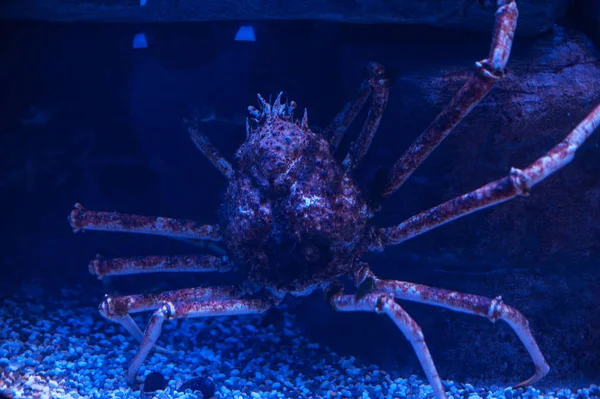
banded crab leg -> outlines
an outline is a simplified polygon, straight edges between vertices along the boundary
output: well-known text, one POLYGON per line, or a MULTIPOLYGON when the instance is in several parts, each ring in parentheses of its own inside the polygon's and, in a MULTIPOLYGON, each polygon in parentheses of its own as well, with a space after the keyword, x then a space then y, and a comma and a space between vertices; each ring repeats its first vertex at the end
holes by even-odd
POLYGON ((183 255, 161 256, 142 256, 122 258, 103 259, 99 254, 96 258, 89 263, 89 272, 101 279, 107 276, 116 276, 162 272, 225 272, 231 270, 231 265, 226 256, 220 257, 209 255, 183 255))
POLYGON ((389 83, 385 76, 385 72, 383 66, 372 62, 366 67, 369 71, 370 80, 372 88, 371 97, 368 113, 360 133, 357 139, 352 145, 342 164, 343 168, 348 172, 356 168, 367 152, 377 131, 384 111, 387 104, 389 92, 389 83))
POLYGON ((186 125, 188 133, 196 146, 209 161, 216 168, 228 179, 232 179, 235 174, 233 167, 220 153, 212 144, 208 138, 198 130, 198 125, 197 116, 189 120, 184 118, 184 125, 186 125))
POLYGON ((75 231, 85 230, 92 230, 133 233, 156 235, 182 239, 221 241, 218 225, 204 225, 192 220, 161 217, 145 216, 112 212, 104 212, 92 211, 85 208, 77 202, 69 217, 69 222, 75 231))
POLYGON ((450 102, 393 166, 389 175, 389 180, 382 194, 384 198, 388 197, 396 191, 410 176, 416 169, 454 129, 483 98, 503 75, 510 53, 518 16, 518 10, 515 0, 497 0, 497 7, 494 31, 489 55, 486 59, 476 62, 476 70, 450 102))
MULTIPOLYGON (((141 312, 156 310, 159 306, 154 303, 161 300, 174 300, 179 295, 186 295, 194 298, 198 300, 209 300, 230 299, 238 296, 234 287, 226 287, 222 288, 196 288, 180 290, 180 293, 176 292, 169 292, 158 294, 147 294, 120 296, 119 297, 113 296, 107 294, 99 307, 100 314, 109 320, 119 324, 133 337, 142 344, 144 334, 132 318, 130 314, 141 312)), ((162 353, 174 353, 162 347, 157 346, 153 348, 162 353)))
MULTIPOLYGON (((526 196, 534 185, 538 184, 553 173, 570 163, 579 147, 583 144, 600 125, 600 104, 565 138, 565 139, 533 163, 523 170, 512 168, 507 176, 487 184, 473 191, 450 200, 430 209, 413 216, 396 226, 380 229, 381 243, 385 245, 395 245, 458 218, 488 207, 507 201, 517 196, 526 196)), ((374 243, 373 250, 380 244, 374 243)))
POLYGON ((354 120, 361 109, 369 98, 371 99, 368 114, 358 138, 356 142, 352 144, 351 148, 342 164, 347 171, 354 169, 362 159, 368 150, 379 125, 384 110, 387 103, 389 89, 389 85, 388 81, 385 77, 385 71, 383 66, 374 62, 370 62, 366 68, 366 76, 354 97, 347 103, 343 109, 323 132, 324 136, 329 140, 332 152, 336 151, 340 144, 346 131, 354 120))
MULTIPOLYGON (((535 368, 534 375, 514 386, 515 389, 533 384, 545 376, 549 371, 549 367, 530 330, 528 320, 516 309, 504 304, 500 296, 493 299, 481 296, 451 291, 402 281, 387 280, 381 280, 371 277, 370 286, 370 291, 379 295, 391 294, 396 299, 405 300, 442 307, 455 311, 486 317, 492 321, 503 320, 511 327, 525 347, 533 361, 535 368)), ((428 374, 434 375, 434 379, 439 379, 434 368, 428 374)), ((439 382, 430 380, 432 387, 439 382)), ((425 352, 418 357, 427 355, 425 352)), ((438 399, 443 397, 438 395, 438 399)))
MULTIPOLYGON (((89 272, 101 279, 107 276, 127 275, 160 272, 209 272, 216 271, 223 272, 229 270, 231 266, 226 257, 218 257, 209 255, 201 256, 149 256, 124 258, 102 259, 99 255, 89 263, 89 272)), ((117 322, 135 338, 141 343, 143 334, 137 325, 129 315, 116 316, 110 320, 117 322)), ((147 304, 151 298, 155 298, 157 296, 139 295, 132 295, 125 297, 121 297, 121 307, 126 303, 136 303, 138 307, 134 307, 132 312, 137 311, 152 310, 143 308, 143 304, 147 304)), ((230 297, 229 291, 213 289, 212 291, 205 290, 202 295, 214 299, 224 296, 226 299, 230 297)), ((156 345, 155 350, 161 353, 171 353, 173 352, 156 345)))
POLYGON ((427 377, 437 399, 445 399, 446 397, 441 381, 426 343, 421 329, 414 319, 395 301, 393 295, 377 293, 369 293, 358 298, 354 295, 339 295, 335 296, 331 299, 331 303, 334 309, 341 311, 371 311, 387 314, 401 331, 411 344, 427 377))
POLYGON ((184 318, 252 314, 259 314, 264 312, 272 306, 271 302, 258 299, 238 299, 242 292, 234 287, 222 287, 220 288, 195 288, 172 291, 156 295, 148 294, 117 297, 106 296, 100 307, 100 312, 105 318, 119 323, 141 342, 140 347, 130 364, 126 373, 127 380, 130 384, 134 382, 141 366, 154 346, 162 330, 163 321, 184 318), (143 335, 129 314, 133 313, 154 310, 143 335))

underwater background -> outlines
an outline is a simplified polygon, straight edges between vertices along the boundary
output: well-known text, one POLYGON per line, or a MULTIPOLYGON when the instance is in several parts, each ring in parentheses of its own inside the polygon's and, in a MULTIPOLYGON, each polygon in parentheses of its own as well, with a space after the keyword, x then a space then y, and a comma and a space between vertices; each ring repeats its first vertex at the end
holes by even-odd
MULTIPOLYGON (((425 398, 433 395, 412 348, 397 327, 383 314, 334 312, 321 291, 304 298, 291 298, 261 316, 232 316, 165 322, 159 344, 177 352, 173 355, 151 354, 139 373, 148 379, 144 387, 128 386, 123 374, 139 345, 121 327, 102 318, 97 309, 105 294, 155 293, 176 288, 228 284, 235 278, 223 273, 171 273, 96 279, 86 266, 97 253, 110 257, 214 252, 163 237, 103 232, 74 233, 66 218, 76 202, 98 210, 193 219, 209 224, 216 223, 226 181, 195 147, 183 127, 183 119, 197 112, 203 132, 228 160, 245 140, 246 107, 257 104, 256 93, 274 97, 281 90, 308 112, 311 127, 324 128, 359 88, 366 63, 376 61, 385 66, 391 81, 389 102, 371 148, 354 177, 365 193, 437 115, 472 73, 474 62, 487 56, 493 25, 493 7, 448 0, 443 4, 466 3, 466 24, 439 22, 420 5, 405 25, 379 19, 386 11, 373 6, 367 14, 343 2, 323 2, 340 9, 296 18, 241 16, 223 21, 182 21, 165 11, 148 18, 108 17, 101 5, 89 3, 85 17, 44 11, 36 2, 15 2, 0 12, 0 199, 2 206, 0 298, 0 396, 11 398, 199 398, 425 398), (235 41, 241 26, 251 27, 254 37, 235 41)), ((452 398, 600 397, 600 189, 600 132, 596 132, 578 151, 573 162, 534 188, 530 195, 475 213, 365 259, 378 276, 493 297, 498 295, 525 315, 552 371, 532 388, 513 390, 508 387, 530 375, 534 367, 522 345, 507 324, 425 305, 401 303, 421 327, 447 392, 452 398)), ((600 101, 600 8, 595 1, 523 1, 522 16, 505 76, 395 195, 384 202, 373 223, 382 226, 395 225, 412 215, 505 175, 512 166, 523 168, 565 137, 600 101)), ((338 153, 344 155, 367 113, 361 112, 338 153)), ((133 318, 144 326, 149 313, 133 318)))

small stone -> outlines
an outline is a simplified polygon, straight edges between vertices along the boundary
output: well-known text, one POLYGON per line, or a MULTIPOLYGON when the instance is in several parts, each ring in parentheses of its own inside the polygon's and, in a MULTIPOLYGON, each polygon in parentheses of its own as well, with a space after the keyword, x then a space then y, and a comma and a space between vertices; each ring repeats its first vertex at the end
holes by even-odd
POLYGON ((213 397, 215 393, 215 384, 212 378, 198 377, 189 380, 182 384, 176 391, 183 392, 188 389, 192 391, 199 391, 202 393, 203 397, 207 399, 213 397))
POLYGON ((154 392, 158 390, 164 390, 167 386, 167 382, 160 372, 153 372, 148 374, 144 382, 142 389, 144 393, 154 392))

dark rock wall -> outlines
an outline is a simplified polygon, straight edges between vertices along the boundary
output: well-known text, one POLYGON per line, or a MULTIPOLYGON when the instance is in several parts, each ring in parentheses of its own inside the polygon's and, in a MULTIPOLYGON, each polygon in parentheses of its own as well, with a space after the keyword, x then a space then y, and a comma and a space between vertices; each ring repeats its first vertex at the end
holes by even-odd
POLYGON ((595 42, 597 46, 600 45, 600 2, 593 0, 578 0, 571 3, 567 14, 570 20, 581 29, 585 31, 595 42))

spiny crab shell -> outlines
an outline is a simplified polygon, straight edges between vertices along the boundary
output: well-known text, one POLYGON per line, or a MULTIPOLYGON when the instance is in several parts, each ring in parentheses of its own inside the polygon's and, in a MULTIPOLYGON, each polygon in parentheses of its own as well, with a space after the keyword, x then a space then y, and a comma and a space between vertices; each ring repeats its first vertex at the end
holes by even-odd
POLYGON ((281 92, 272 105, 258 95, 261 109, 249 108, 252 117, 247 124, 247 138, 236 153, 238 164, 235 176, 229 182, 221 210, 224 244, 231 253, 233 262, 251 282, 264 287, 276 296, 289 292, 294 295, 305 295, 332 282, 335 277, 351 273, 360 267, 359 257, 368 249, 364 238, 373 235, 373 229, 368 222, 372 213, 356 185, 332 154, 327 140, 321 135, 310 130, 305 109, 303 120, 293 120, 294 103, 282 103, 281 92))

